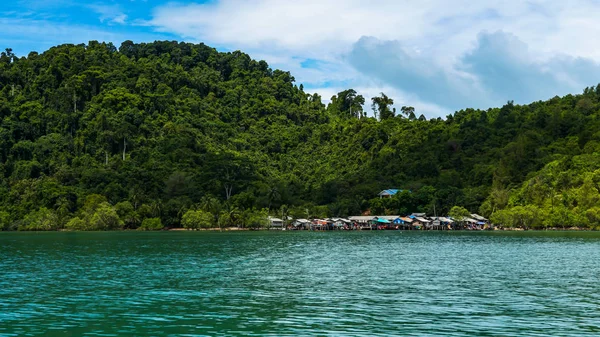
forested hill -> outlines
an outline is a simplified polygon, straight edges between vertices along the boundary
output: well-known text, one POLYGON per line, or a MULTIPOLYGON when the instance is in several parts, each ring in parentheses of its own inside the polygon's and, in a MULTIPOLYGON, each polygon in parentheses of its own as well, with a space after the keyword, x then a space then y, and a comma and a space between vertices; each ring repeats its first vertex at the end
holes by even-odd
POLYGON ((600 220, 600 130, 600 87, 585 89, 584 93, 521 106, 509 103, 500 108, 460 111, 444 119, 416 118, 414 108, 392 109, 393 99, 383 94, 368 102, 352 89, 337 94, 326 107, 319 95, 306 93, 289 72, 271 69, 265 61, 255 61, 242 52, 223 53, 202 44, 167 42, 136 44, 126 40, 118 49, 111 44, 91 42, 87 45, 63 45, 19 58, 8 49, 0 56, 0 227, 7 229, 93 229, 173 227, 211 221, 219 225, 258 226, 266 213, 299 217, 356 215, 370 209, 372 213, 404 214, 414 212, 443 213, 456 204, 509 225, 546 226, 597 225, 600 220), (392 199, 377 199, 378 191, 392 187, 404 190, 392 199), (366 114, 373 102, 375 113, 366 114))

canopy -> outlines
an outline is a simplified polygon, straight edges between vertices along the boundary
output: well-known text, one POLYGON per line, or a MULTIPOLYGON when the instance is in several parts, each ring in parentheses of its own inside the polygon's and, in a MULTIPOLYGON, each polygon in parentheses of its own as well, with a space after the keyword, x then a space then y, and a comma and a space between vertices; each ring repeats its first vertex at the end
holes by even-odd
POLYGON ((382 223, 390 223, 390 221, 385 219, 378 218, 377 221, 377 222, 382 223))

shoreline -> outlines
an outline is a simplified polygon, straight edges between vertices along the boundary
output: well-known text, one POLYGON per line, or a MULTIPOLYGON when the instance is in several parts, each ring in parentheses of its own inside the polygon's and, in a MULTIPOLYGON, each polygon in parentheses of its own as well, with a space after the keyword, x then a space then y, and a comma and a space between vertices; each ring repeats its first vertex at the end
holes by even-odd
POLYGON ((271 228, 248 228, 228 227, 226 228, 209 228, 197 229, 175 228, 169 228, 151 231, 147 231, 134 229, 112 230, 87 231, 83 230, 73 230, 65 229, 42 231, 0 231, 1 232, 141 232, 227 232, 263 231, 271 232, 382 232, 456 232, 600 232, 599 230, 579 227, 561 228, 528 229, 520 228, 499 228, 480 230, 470 230, 466 229, 454 230, 402 230, 402 229, 376 230, 295 230, 271 228))

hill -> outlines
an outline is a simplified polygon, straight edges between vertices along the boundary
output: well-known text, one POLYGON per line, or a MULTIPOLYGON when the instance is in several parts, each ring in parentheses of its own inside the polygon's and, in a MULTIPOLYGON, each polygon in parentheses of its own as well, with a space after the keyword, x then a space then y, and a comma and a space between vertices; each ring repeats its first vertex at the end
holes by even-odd
POLYGON ((413 107, 392 110, 393 99, 383 94, 372 101, 376 117, 368 117, 364 110, 365 98, 351 89, 338 93, 326 107, 319 95, 306 93, 289 72, 271 69, 266 62, 253 60, 241 51, 223 53, 202 44, 167 42, 136 44, 126 40, 118 49, 111 44, 92 41, 85 45, 63 45, 18 58, 8 48, 0 57, 0 227, 4 229, 94 229, 179 227, 187 223, 212 222, 219 225, 259 226, 266 213, 300 216, 345 216, 363 212, 403 214, 413 212, 444 213, 456 205, 491 216, 496 222, 514 226, 598 226, 600 219, 600 170, 600 87, 585 89, 583 93, 520 106, 509 102, 502 107, 485 110, 465 109, 443 119, 417 118, 413 107), (377 192, 389 188, 403 189, 392 199, 378 199, 377 192))

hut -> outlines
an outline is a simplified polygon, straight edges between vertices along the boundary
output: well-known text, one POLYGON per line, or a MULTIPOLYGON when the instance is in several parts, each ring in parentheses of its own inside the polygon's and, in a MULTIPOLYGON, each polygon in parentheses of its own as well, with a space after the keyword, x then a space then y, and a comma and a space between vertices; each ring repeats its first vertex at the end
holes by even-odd
POLYGON ((374 219, 374 217, 372 216, 352 216, 348 218, 351 222, 359 224, 365 224, 374 219))
POLYGON ((382 230, 387 229, 388 229, 390 225, 392 222, 384 217, 383 216, 381 217, 376 217, 371 221, 372 229, 382 230))
POLYGON ((369 230, 372 229, 372 221, 376 218, 373 216, 351 216, 353 217, 349 217, 349 219, 352 223, 354 228, 363 230, 365 229, 369 230))
POLYGON ((396 215, 381 215, 383 216, 378 216, 374 217, 374 225, 376 225, 378 229, 395 229, 396 225, 395 227, 394 221, 400 216, 396 215))
POLYGON ((270 226, 270 227, 275 228, 283 228, 283 220, 278 218, 272 217, 268 217, 269 222, 270 226))
POLYGON ((332 229, 333 223, 331 219, 316 219, 312 221, 312 225, 311 228, 315 230, 328 230, 332 229))
POLYGON ((350 226, 352 222, 348 219, 342 218, 333 218, 333 225, 335 229, 348 229, 350 226))
POLYGON ((431 228, 435 230, 439 230, 450 229, 454 221, 448 218, 444 217, 431 217, 432 222, 431 224, 431 228))
POLYGON ((484 226, 489 224, 489 220, 482 216, 477 214, 471 214, 471 218, 472 218, 478 221, 477 225, 484 226))
POLYGON ((413 226, 417 229, 424 229, 429 225, 431 221, 425 218, 425 214, 423 213, 414 213, 409 217, 414 220, 413 221, 413 226))
POLYGON ((293 226, 297 229, 310 229, 311 221, 307 219, 297 219, 293 222, 293 226))
POLYGON ((394 218, 393 223, 400 229, 412 229, 412 227, 413 219, 412 219, 408 217, 399 217, 395 219, 394 218))

